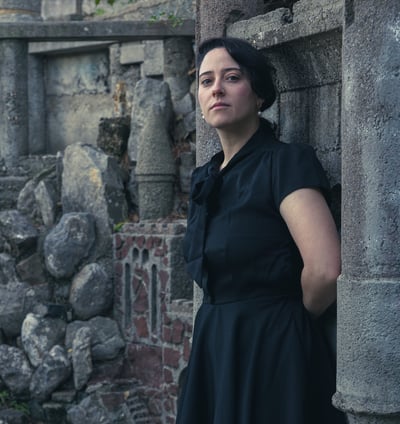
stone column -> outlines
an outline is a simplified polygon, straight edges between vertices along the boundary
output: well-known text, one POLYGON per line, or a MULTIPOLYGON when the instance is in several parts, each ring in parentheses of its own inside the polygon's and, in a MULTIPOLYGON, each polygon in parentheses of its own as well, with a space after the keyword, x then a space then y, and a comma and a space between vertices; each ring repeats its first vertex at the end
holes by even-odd
POLYGON ((349 423, 376 424, 380 423, 391 424, 400 423, 400 258, 399 239, 400 217, 400 102, 400 1, 388 0, 383 3, 375 0, 346 0, 343 34, 342 171, 343 183, 342 242, 343 272, 338 283, 338 357, 337 392, 334 397, 334 404, 348 413, 349 423))
MULTIPOLYGON (((196 0, 196 45, 208 38, 226 35, 226 30, 229 25, 237 21, 251 18, 263 12, 263 0, 196 0)), ((199 108, 197 108, 196 119, 196 161, 198 166, 204 163, 217 151, 221 149, 215 131, 208 127, 201 118, 201 114, 199 108)), ((195 284, 194 293, 194 317, 202 300, 202 292, 195 284)))
MULTIPOLYGON (((19 156, 28 153, 28 98, 27 94, 28 62, 27 57, 28 53, 26 40, 0 40, 0 56, 1 60, 0 73, 0 91, 2 94, 2 100, 0 106, 0 157, 8 168, 16 166, 19 156)), ((41 0, 0 0, 0 22, 20 22, 40 19, 41 0)))

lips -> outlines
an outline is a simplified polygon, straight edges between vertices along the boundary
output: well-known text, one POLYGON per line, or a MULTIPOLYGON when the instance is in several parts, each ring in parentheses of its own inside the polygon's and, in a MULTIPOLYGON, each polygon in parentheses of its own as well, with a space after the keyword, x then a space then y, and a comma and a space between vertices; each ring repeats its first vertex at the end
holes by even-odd
POLYGON ((216 109, 222 107, 228 107, 229 105, 225 103, 221 102, 218 102, 211 106, 210 110, 216 109))

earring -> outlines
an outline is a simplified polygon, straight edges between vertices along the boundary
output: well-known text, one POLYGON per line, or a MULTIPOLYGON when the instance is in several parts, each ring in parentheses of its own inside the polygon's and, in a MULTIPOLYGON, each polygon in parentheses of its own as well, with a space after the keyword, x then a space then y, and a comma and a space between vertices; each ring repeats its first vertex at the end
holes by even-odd
POLYGON ((262 112, 260 110, 257 112, 258 116, 261 116, 262 112))
POLYGON ((202 112, 201 117, 204 121, 205 118, 203 113, 202 112))

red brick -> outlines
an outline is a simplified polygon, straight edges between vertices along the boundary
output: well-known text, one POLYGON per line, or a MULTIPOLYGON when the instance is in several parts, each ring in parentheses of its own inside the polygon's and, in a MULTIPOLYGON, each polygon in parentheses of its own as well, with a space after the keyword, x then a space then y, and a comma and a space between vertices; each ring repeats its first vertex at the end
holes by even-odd
POLYGON ((149 238, 148 236, 145 243, 145 247, 149 250, 151 250, 153 247, 153 237, 149 236, 149 238))
POLYGON ((174 376, 172 372, 168 369, 164 367, 164 379, 165 383, 172 383, 174 380, 174 376))
POLYGON ((170 366, 174 368, 178 368, 179 366, 179 362, 181 355, 180 351, 172 348, 164 347, 163 357, 164 363, 165 365, 170 366))
POLYGON ((172 342, 175 344, 179 344, 182 342, 184 331, 184 325, 181 320, 177 319, 173 321, 172 328, 172 342))
POLYGON ((121 235, 119 234, 115 234, 114 237, 114 244, 115 250, 117 250, 121 247, 123 242, 122 241, 121 235))
POLYGON ((138 337, 142 338, 146 338, 149 336, 148 325, 147 321, 145 317, 138 317, 133 320, 136 328, 136 333, 138 337))
POLYGON ((159 274, 159 278, 161 283, 161 286, 162 290, 165 290, 167 282, 168 282, 169 278, 169 274, 168 272, 164 270, 160 270, 158 274, 159 274))
POLYGON ((169 264, 169 260, 168 256, 165 256, 162 260, 163 265, 167 267, 169 264))
POLYGON ((135 299, 133 303, 133 307, 134 311, 138 313, 142 313, 148 311, 149 309, 149 304, 147 292, 144 285, 142 284, 141 284, 136 292, 135 299))
POLYGON ((172 332, 171 328, 167 326, 163 326, 163 337, 162 335, 163 341, 170 343, 171 341, 172 343, 172 332))
POLYGON ((186 362, 190 361, 189 360, 191 348, 191 344, 189 338, 190 337, 185 337, 183 344, 183 357, 186 362))
POLYGON ((140 248, 142 248, 144 246, 145 242, 145 236, 137 236, 135 242, 136 240, 136 245, 140 248))
POLYGON ((134 378, 140 380, 141 384, 148 387, 148 389, 160 387, 162 385, 163 381, 162 353, 161 348, 154 346, 149 346, 141 344, 129 344, 127 351, 127 364, 128 366, 126 370, 125 378, 134 378))

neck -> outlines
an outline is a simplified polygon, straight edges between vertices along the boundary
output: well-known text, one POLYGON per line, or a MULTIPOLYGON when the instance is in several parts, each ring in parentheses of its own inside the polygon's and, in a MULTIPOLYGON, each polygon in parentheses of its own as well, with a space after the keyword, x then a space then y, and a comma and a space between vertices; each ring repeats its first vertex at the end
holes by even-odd
POLYGON ((221 128, 217 130, 218 135, 221 143, 222 149, 224 153, 224 159, 221 165, 221 169, 225 167, 236 153, 244 146, 251 137, 257 130, 260 124, 259 118, 252 123, 242 128, 228 129, 221 128))

